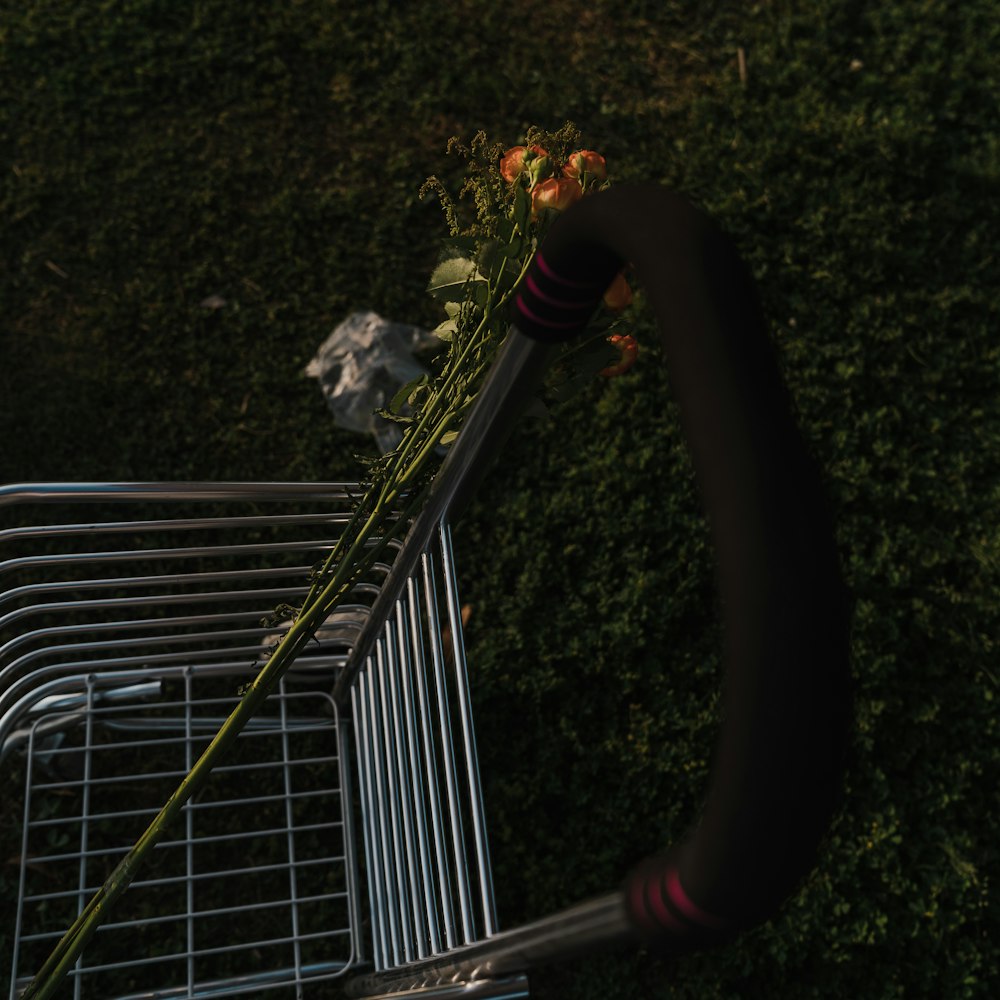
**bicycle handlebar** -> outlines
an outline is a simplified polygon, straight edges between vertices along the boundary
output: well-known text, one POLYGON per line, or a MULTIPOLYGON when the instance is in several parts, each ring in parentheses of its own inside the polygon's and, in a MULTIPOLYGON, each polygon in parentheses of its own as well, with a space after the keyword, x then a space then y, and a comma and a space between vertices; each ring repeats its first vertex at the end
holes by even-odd
POLYGON ((839 801, 852 701, 849 665, 849 595, 840 578, 832 524, 818 470, 799 435, 768 339, 752 276, 729 239, 687 201, 655 184, 617 187, 579 201, 553 224, 518 293, 514 322, 525 336, 552 344, 580 334, 615 274, 629 261, 636 267, 662 335, 670 376, 716 548, 725 627, 724 714, 701 820, 672 849, 637 866, 625 881, 626 908, 635 931, 649 944, 702 945, 719 942, 768 918, 814 864, 818 846, 839 801))
POLYGON ((841 581, 832 527, 818 468, 808 454, 791 415, 791 403, 771 351, 752 278, 727 237, 684 199, 654 184, 614 188, 579 201, 554 223, 518 291, 513 325, 385 583, 334 694, 344 697, 398 593, 442 518, 453 519, 463 509, 543 377, 559 342, 579 335, 623 262, 634 262, 659 323, 670 374, 716 549, 725 628, 724 714, 701 818, 674 846, 634 867, 620 890, 427 959, 353 978, 345 985, 349 996, 365 996, 504 976, 599 948, 644 944, 672 952, 718 944, 768 918, 815 862, 816 850, 839 801, 852 701, 849 667, 849 593, 841 581))

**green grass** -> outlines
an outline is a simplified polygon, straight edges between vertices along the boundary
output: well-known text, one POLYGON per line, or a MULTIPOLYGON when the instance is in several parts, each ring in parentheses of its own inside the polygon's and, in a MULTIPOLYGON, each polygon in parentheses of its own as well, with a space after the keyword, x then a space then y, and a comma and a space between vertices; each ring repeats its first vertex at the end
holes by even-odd
MULTIPOLYGON (((553 128, 572 118, 620 181, 654 179, 691 197, 731 233, 757 278, 785 377, 833 499, 845 577, 858 598, 854 634, 858 725, 845 809, 834 824, 817 874, 774 920, 726 950, 669 962, 646 955, 592 959, 532 976, 539 997, 983 997, 1000 978, 996 788, 1000 783, 996 648, 1000 629, 1000 442, 997 237, 1000 170, 996 59, 1000 35, 991 3, 669 3, 509 4, 175 3, 134 0, 122 3, 27 3, 7 12, 0 28, 3 266, 0 276, 0 481, 118 479, 354 479, 373 442, 334 427, 317 386, 300 372, 333 325, 358 307, 429 325, 440 318, 423 290, 445 224, 435 202, 415 196, 426 174, 456 179, 460 164, 443 156, 448 136, 483 130, 513 144, 532 122, 553 128), (747 53, 747 85, 737 75, 736 47, 747 53), (199 306, 212 293, 228 300, 217 312, 199 306)), ((697 804, 715 729, 719 639, 712 584, 713 558, 649 317, 636 327, 643 352, 634 373, 575 399, 554 425, 512 441, 456 535, 460 578, 473 611, 468 638, 501 919, 506 927, 615 886, 632 862, 683 832, 697 804)), ((10 816, 3 818, 4 887, 11 885, 15 847, 10 816)))

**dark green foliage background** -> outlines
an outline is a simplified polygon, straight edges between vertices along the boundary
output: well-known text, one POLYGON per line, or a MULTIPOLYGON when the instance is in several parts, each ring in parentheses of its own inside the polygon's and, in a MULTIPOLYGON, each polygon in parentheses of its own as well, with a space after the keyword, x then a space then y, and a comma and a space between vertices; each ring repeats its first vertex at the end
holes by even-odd
MULTIPOLYGON (((531 123, 553 129, 572 118, 620 181, 654 179, 688 195, 732 234, 758 280, 780 362, 834 502, 845 577, 857 596, 854 643, 858 722, 845 809, 834 824, 817 873, 774 920, 727 950, 668 962, 651 956, 599 957, 532 975, 537 997, 987 997, 998 990, 998 914, 1000 545, 998 247, 1000 23, 990 2, 634 3, 412 2, 7 2, 0 21, 0 202, 4 229, 0 278, 0 482, 52 479, 355 479, 372 441, 335 428, 317 386, 300 372, 333 325, 355 308, 433 326, 441 318, 423 290, 446 226, 435 200, 416 197, 428 173, 457 182, 462 164, 443 155, 448 136, 480 130, 513 145, 531 123), (737 47, 747 52, 746 86, 737 73, 737 47), (216 293, 227 303, 215 312, 199 304, 216 293)), ((682 833, 697 807, 716 728, 719 644, 711 551, 654 328, 640 310, 640 362, 626 378, 595 385, 547 426, 512 440, 456 534, 460 578, 473 611, 467 635, 501 920, 507 927, 616 886, 631 863, 682 833)), ((1 821, 4 898, 15 890, 17 816, 1 821)))

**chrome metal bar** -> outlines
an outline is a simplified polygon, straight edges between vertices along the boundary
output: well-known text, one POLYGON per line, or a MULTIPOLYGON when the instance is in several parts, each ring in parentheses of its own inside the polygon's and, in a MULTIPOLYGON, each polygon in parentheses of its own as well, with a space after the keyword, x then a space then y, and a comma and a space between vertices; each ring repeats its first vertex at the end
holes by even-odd
POLYGON ((447 599, 451 637, 453 672, 461 722, 464 754, 480 890, 484 937, 491 937, 498 930, 488 843, 485 824, 485 814, 472 715, 471 697, 466 663, 457 585, 453 570, 453 556, 450 527, 443 519, 440 526, 440 537, 444 583, 447 599))
POLYGON ((269 527, 282 525, 345 524, 350 521, 350 514, 333 512, 315 514, 189 518, 56 524, 17 527, 0 529, 0 544, 28 538, 45 538, 85 536, 90 537, 111 534, 202 529, 217 530, 221 528, 269 527))
POLYGON ((417 732, 416 708, 414 694, 414 658, 411 644, 417 625, 419 606, 417 602, 415 581, 412 577, 408 582, 405 602, 401 606, 399 645, 403 699, 411 777, 414 798, 415 826, 420 866, 420 897, 423 902, 421 935, 419 941, 423 958, 440 950, 433 877, 429 851, 429 835, 427 827, 427 808, 424 792, 425 763, 422 758, 421 747, 417 732))
POLYGON ((0 507, 20 503, 51 503, 92 501, 109 502, 141 500, 177 502, 193 500, 298 500, 302 498, 348 500, 357 494, 353 484, 343 483, 221 482, 215 483, 127 482, 25 483, 0 486, 0 507))
MULTIPOLYGON (((427 687, 427 661, 420 632, 415 629, 414 646, 418 668, 416 674, 428 796, 430 804, 435 856, 438 875, 438 895, 443 919, 446 947, 450 949, 456 946, 455 918, 453 909, 450 870, 444 838, 444 825, 441 812, 440 792, 437 778, 438 768, 432 728, 433 724, 429 695, 427 687)), ((430 558, 425 552, 422 557, 425 604, 429 611, 433 603, 431 567, 430 558)), ((440 940, 435 943, 435 952, 440 951, 440 940)))
POLYGON ((299 542, 287 540, 273 543, 219 545, 207 549, 203 546, 193 546, 156 549, 137 549, 112 551, 102 550, 51 555, 40 555, 17 557, 0 562, 0 576, 20 570, 49 568, 55 566, 67 566, 83 563, 87 565, 110 563, 137 562, 149 559, 170 560, 201 557, 209 553, 215 556, 252 556, 312 551, 329 552, 334 547, 331 543, 312 541, 299 542))
MULTIPOLYGON (((29 857, 29 842, 31 789, 34 773, 34 754, 30 751, 34 750, 35 730, 31 729, 28 735, 28 750, 25 767, 25 791, 22 824, 21 858, 25 859, 29 857)), ((20 867, 18 898, 14 929, 14 941, 13 954, 16 956, 20 954, 23 937, 24 907, 26 883, 27 865, 22 863, 20 867)), ((12 968, 8 1000, 17 1000, 19 993, 19 985, 17 981, 17 968, 12 968)))
POLYGON ((385 682, 383 690, 387 699, 387 729, 385 733, 388 771, 392 777, 392 821, 397 853, 397 871, 402 877, 398 884, 400 896, 400 923, 403 930, 404 954, 408 961, 417 958, 412 915, 414 867, 411 849, 410 810, 408 804, 408 774, 404 757, 396 674, 397 661, 394 635, 395 613, 386 622, 379 648, 383 654, 381 665, 385 682))
POLYGON ((393 843, 390 828, 390 813, 384 774, 383 752, 386 727, 380 715, 381 695, 381 680, 378 676, 376 657, 371 656, 367 666, 369 709, 369 730, 372 741, 372 757, 374 766, 376 797, 375 803, 382 863, 382 874, 391 947, 389 965, 398 965, 402 960, 402 944, 397 901, 395 870, 395 860, 392 849, 393 843))
POLYGON ((446 680, 444 674, 442 651, 439 641, 440 629, 433 565, 433 561, 428 561, 429 575, 427 609, 433 673, 438 717, 437 721, 441 741, 446 795, 450 825, 452 850, 462 926, 463 943, 468 943, 476 938, 470 898, 470 890, 463 828, 446 680))
MULTIPOLYGON (((292 927, 294 965, 297 982, 301 978, 302 960, 299 919, 299 897, 297 876, 294 820, 291 795, 293 791, 290 766, 291 756, 289 744, 288 719, 284 679, 279 680, 279 691, 282 696, 279 701, 281 724, 280 730, 281 740, 281 757, 286 827, 286 850, 289 863, 288 870, 289 898, 292 927)), ((348 817, 345 816, 345 827, 349 826, 348 817)))
POLYGON ((420 777, 417 766, 410 692, 406 602, 400 599, 396 605, 394 646, 395 676, 397 689, 394 695, 395 710, 400 720, 400 767, 406 778, 401 784, 405 791, 403 804, 404 830, 407 848, 410 894, 417 959, 427 957, 428 932, 424 910, 426 894, 423 842, 419 802, 420 777))
MULTIPOLYGON (((191 874, 190 878, 195 881, 205 881, 209 879, 228 877, 239 875, 258 875, 268 872, 286 871, 288 867, 287 861, 275 864, 207 870, 191 874)), ((130 887, 135 889, 183 884, 190 877, 186 874, 150 879, 137 879, 132 882, 130 887)), ((24 895, 24 902, 35 902, 71 898, 79 894, 77 889, 34 894, 28 893, 24 895)), ((296 867, 303 868, 325 864, 331 861, 330 856, 310 859, 301 859, 296 867)), ((85 891, 91 895, 100 889, 100 884, 92 884, 87 886, 85 891)), ((36 820, 32 824, 32 828, 37 829, 42 823, 36 820)), ((123 811, 122 816, 135 815, 123 811)))
MULTIPOLYGON (((190 803, 184 811, 185 815, 186 836, 188 841, 185 851, 185 862, 187 878, 185 886, 187 913, 185 932, 187 949, 186 968, 189 991, 193 993, 195 980, 195 968, 194 955, 196 950, 195 927, 195 887, 194 870, 195 810, 191 807, 194 803, 190 803)), ((194 763, 193 745, 192 692, 192 673, 187 669, 184 674, 185 699, 184 714, 185 746, 185 766, 189 773, 194 763)))
POLYGON ((365 865, 367 880, 373 959, 376 970, 386 967, 388 960, 386 951, 384 902, 381 878, 377 878, 377 864, 379 856, 376 850, 377 833, 371 784, 371 769, 366 702, 367 674, 363 671, 358 677, 358 682, 351 692, 359 776, 359 790, 362 815, 362 826, 365 848, 365 865))
MULTIPOLYGON (((155 618, 148 618, 45 627, 20 633, 0 646, 0 659, 34 642, 46 642, 46 649, 51 640, 69 638, 76 635, 85 635, 96 632, 114 634, 140 631, 144 629, 178 627, 196 625, 227 624, 235 625, 246 622, 259 620, 261 614, 260 610, 237 612, 155 618)), ((224 628, 204 634, 217 636, 228 634, 224 628)), ((262 632, 277 632, 277 629, 261 629, 262 632)), ((186 637, 191 633, 175 633, 186 637)), ((76 642, 75 647, 80 649, 80 644, 76 642)))
MULTIPOLYGON (((87 873, 89 821, 91 793, 93 730, 94 687, 92 683, 87 684, 87 703, 85 721, 85 739, 83 784, 81 797, 79 869, 78 873, 77 916, 82 913, 87 903, 85 888, 87 884, 87 873)), ((80 1000, 81 980, 78 976, 74 981, 74 1000, 80 1000)), ((83 970, 85 954, 81 954, 74 967, 78 973, 83 970)))
MULTIPOLYGON (((419 991, 413 994, 414 1000, 526 1000, 529 996, 528 979, 523 974, 499 979, 483 980, 467 983, 463 982, 419 991)), ((365 1000, 403 1000, 404 995, 394 991, 376 996, 366 996, 365 1000)))
MULTIPOLYGON (((142 595, 125 598, 101 598, 38 604, 16 609, 0 617, 0 627, 5 627, 22 619, 44 613, 136 607, 162 607, 174 604, 197 604, 201 602, 222 602, 231 600, 270 599, 306 594, 308 588, 303 586, 253 590, 236 590, 142 595)), ((11 600, 32 594, 103 589, 131 589, 156 584, 162 578, 154 577, 132 577, 103 580, 71 581, 55 584, 28 585, 10 590, 0 597, 0 606, 7 599, 11 600)), ((293 567, 288 569, 264 570, 245 572, 230 571, 214 573, 172 575, 171 582, 175 584, 245 580, 252 576, 256 578, 293 577, 305 578, 309 571, 309 567, 293 567)))
POLYGON ((335 700, 346 705, 348 691, 372 647, 399 594, 414 571, 422 553, 426 550, 442 517, 457 521, 515 425, 516 421, 544 375, 557 348, 529 339, 512 326, 461 430, 438 472, 424 508, 414 522, 373 607, 371 620, 358 638, 358 643, 334 690, 335 700))
POLYGON ((534 966, 583 954, 595 948, 606 950, 613 947, 633 946, 636 942, 629 924, 622 892, 618 892, 592 899, 527 925, 498 933, 491 938, 461 947, 443 955, 395 969, 353 977, 345 984, 347 996, 371 998, 396 992, 427 990, 430 997, 433 989, 461 984, 470 988, 479 982, 523 972, 534 966))
POLYGON ((338 764, 344 820, 343 829, 345 858, 348 884, 349 923, 352 931, 352 961, 365 962, 365 948, 361 928, 362 924, 360 906, 361 893, 353 819, 351 811, 353 800, 349 760, 349 744, 346 721, 340 716, 335 703, 331 700, 331 708, 334 714, 338 743, 338 764))
POLYGON ((410 916, 407 904, 409 896, 405 846, 401 817, 397 736, 397 726, 394 717, 394 702, 386 634, 389 630, 388 623, 376 648, 376 659, 380 683, 379 691, 381 702, 385 759, 385 770, 396 886, 397 914, 401 936, 403 961, 412 961, 414 957, 410 916))

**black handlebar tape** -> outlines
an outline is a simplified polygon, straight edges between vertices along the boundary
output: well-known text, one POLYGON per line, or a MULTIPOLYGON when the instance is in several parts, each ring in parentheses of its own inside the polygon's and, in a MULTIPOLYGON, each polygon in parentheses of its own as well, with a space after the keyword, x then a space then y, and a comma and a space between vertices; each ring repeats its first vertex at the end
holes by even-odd
POLYGON ((617 187, 580 200, 555 221, 522 284, 515 304, 514 323, 528 337, 555 342, 577 335, 624 261, 634 263, 663 338, 668 372, 712 533, 725 630, 722 722, 700 819, 665 853, 646 860, 630 873, 623 888, 633 928, 645 943, 669 951, 716 945, 771 917, 816 863, 819 844, 841 800, 852 707, 849 643, 850 595, 842 581, 831 519, 818 469, 800 436, 767 334, 753 278, 728 237, 687 201, 655 184, 617 187))

